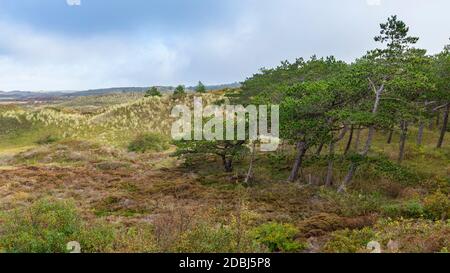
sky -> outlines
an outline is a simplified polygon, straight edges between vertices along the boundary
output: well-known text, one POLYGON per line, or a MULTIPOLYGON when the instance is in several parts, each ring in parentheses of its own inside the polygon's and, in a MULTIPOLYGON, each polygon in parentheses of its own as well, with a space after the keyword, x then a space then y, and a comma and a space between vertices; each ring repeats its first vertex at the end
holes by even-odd
POLYGON ((449 42, 450 32, 450 1, 446 0, 116 0, 0 0, 0 90, 6 91, 17 90, 35 91, 80 90, 99 88, 131 86, 174 85, 180 84, 194 85, 200 80, 206 84, 230 83, 244 80, 262 68, 276 66, 283 60, 294 60, 298 57, 308 58, 314 54, 321 56, 333 55, 337 58, 350 62, 378 46, 372 39, 379 33, 379 24, 395 13, 410 26, 410 33, 421 38, 417 46, 428 50, 430 54, 438 53, 449 42))

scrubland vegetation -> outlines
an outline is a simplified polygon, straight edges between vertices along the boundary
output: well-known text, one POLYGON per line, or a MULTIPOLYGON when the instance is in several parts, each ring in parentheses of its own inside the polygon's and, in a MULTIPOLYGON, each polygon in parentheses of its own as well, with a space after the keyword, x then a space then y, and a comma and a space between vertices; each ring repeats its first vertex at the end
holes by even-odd
POLYGON ((450 247, 450 142, 447 125, 450 105, 450 55, 448 46, 439 54, 430 57, 424 50, 414 48, 417 38, 408 36, 408 28, 395 17, 391 17, 375 40, 385 43, 349 65, 332 57, 284 62, 279 67, 262 70, 245 81, 241 88, 206 92, 201 82, 194 94, 186 93, 182 85, 172 94, 162 95, 153 88, 146 94, 122 94, 82 97, 40 105, 0 105, 0 252, 67 252, 66 244, 71 241, 79 242, 83 252, 370 252, 366 245, 371 241, 379 241, 384 252, 448 252, 450 247), (170 136, 172 107, 180 104, 192 106, 194 95, 203 97, 204 104, 229 102, 241 104, 280 104, 282 145, 274 153, 250 152, 255 145, 247 141, 226 147, 232 149, 224 159, 217 155, 218 141, 172 143, 170 136))

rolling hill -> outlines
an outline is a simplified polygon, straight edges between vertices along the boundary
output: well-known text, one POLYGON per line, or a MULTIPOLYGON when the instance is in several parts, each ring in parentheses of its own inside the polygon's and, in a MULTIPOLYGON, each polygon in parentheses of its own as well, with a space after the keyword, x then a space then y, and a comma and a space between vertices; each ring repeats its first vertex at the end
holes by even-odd
MULTIPOLYGON (((0 91, 0 101, 4 101, 9 100, 13 101, 16 100, 43 100, 62 99, 72 97, 77 97, 99 95, 111 94, 126 93, 137 93, 144 92, 150 88, 148 87, 114 87, 112 88, 92 89, 88 90, 78 91, 44 91, 40 92, 24 91, 11 91, 7 92, 3 91, 0 91)), ((212 85, 206 86, 206 90, 215 90, 229 88, 236 88, 240 87, 240 83, 234 83, 228 84, 212 85)), ((171 92, 176 88, 172 86, 158 86, 158 89, 162 92, 171 92)), ((196 86, 191 86, 186 88, 189 91, 194 91, 196 86)))

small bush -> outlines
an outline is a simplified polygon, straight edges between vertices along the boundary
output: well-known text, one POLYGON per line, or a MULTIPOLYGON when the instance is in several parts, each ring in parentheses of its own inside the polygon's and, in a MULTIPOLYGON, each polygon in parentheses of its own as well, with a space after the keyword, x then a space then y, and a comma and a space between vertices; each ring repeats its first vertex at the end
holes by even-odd
POLYGON ((49 253, 56 252, 61 253, 66 252, 66 243, 76 240, 76 235, 81 231, 81 223, 73 205, 65 202, 50 202, 47 200, 40 200, 29 208, 14 211, 6 215, 2 227, 0 239, 0 245, 6 252, 21 253, 49 253))
POLYGON ((340 194, 335 191, 327 189, 322 189, 320 192, 320 196, 329 202, 330 207, 332 207, 336 210, 335 212, 340 215, 349 217, 356 216, 367 215, 375 212, 379 212, 383 203, 385 202, 385 199, 380 193, 376 192, 369 194, 365 194, 357 192, 349 192, 345 194, 340 194))
POLYGON ((157 249, 156 241, 154 236, 153 229, 150 225, 146 224, 136 224, 135 226, 121 229, 117 234, 117 241, 114 245, 123 253, 152 253, 157 252, 162 250, 157 249))
POLYGON ((226 216, 217 218, 218 210, 211 210, 202 214, 200 220, 192 221, 188 224, 180 229, 184 229, 176 237, 174 244, 170 249, 176 252, 191 253, 257 253, 262 252, 266 249, 255 240, 251 228, 251 224, 258 216, 247 208, 243 203, 236 212, 226 216))
POLYGON ((106 162, 101 162, 94 165, 99 169, 104 171, 111 170, 115 170, 128 167, 129 165, 129 164, 122 162, 114 162, 104 161, 106 162))
POLYGON ((437 192, 433 194, 426 197, 424 201, 424 208, 427 218, 434 220, 444 220, 449 218, 450 216, 450 200, 449 196, 441 192, 437 192))
POLYGON ((426 219, 387 219, 381 219, 374 227, 376 234, 374 240, 379 242, 383 246, 387 246, 388 242, 392 240, 397 242, 399 246, 399 252, 406 253, 432 253, 441 251, 445 248, 450 249, 450 222, 425 220, 426 219))
POLYGON ((384 216, 390 217, 393 218, 397 218, 402 216, 402 206, 398 204, 390 204, 381 207, 381 210, 384 216))
POLYGON ((160 134, 154 133, 145 133, 147 134, 142 134, 138 136, 129 144, 128 149, 131 152, 137 152, 144 153, 148 151, 160 152, 169 149, 169 142, 166 137, 160 134))
POLYGON ((2 220, 2 226, 0 232, 0 249, 10 253, 63 253, 67 252, 67 243, 71 241, 79 241, 84 252, 103 252, 108 250, 112 245, 114 236, 111 228, 107 226, 87 227, 81 220, 73 204, 69 202, 44 199, 37 202, 30 207, 16 210, 5 214, 2 220))
POLYGON ((100 253, 109 252, 113 251, 115 239, 117 235, 117 233, 113 226, 101 223, 97 223, 91 227, 82 229, 78 234, 77 239, 80 244, 82 248, 82 252, 89 253, 100 253))
POLYGON ((404 216, 411 218, 418 218, 422 217, 424 213, 424 209, 422 204, 420 202, 416 201, 408 201, 404 206, 404 216))
POLYGON ((253 241, 249 235, 245 230, 241 233, 235 224, 225 225, 221 224, 217 225, 205 222, 201 222, 193 228, 181 235, 181 238, 176 247, 176 251, 181 252, 210 253, 238 253, 257 252, 261 251, 261 248, 257 242, 253 241))
POLYGON ((306 248, 305 244, 295 241, 295 237, 298 233, 298 229, 294 226, 289 224, 269 223, 268 224, 264 224, 258 227, 253 231, 256 241, 267 247, 272 252, 295 252, 300 251, 306 248))
POLYGON ((59 139, 56 137, 51 135, 48 135, 44 136, 40 138, 36 141, 36 144, 41 145, 45 145, 54 143, 58 141, 59 139))
POLYGON ((370 241, 374 239, 376 233, 371 229, 367 227, 360 230, 351 230, 347 229, 338 231, 332 233, 332 238, 328 241, 324 247, 325 252, 338 253, 350 253, 363 252, 370 241))
POLYGON ((377 157, 373 158, 369 158, 362 164, 360 172, 366 174, 372 174, 376 177, 382 177, 387 178, 400 183, 404 185, 414 185, 418 183, 421 179, 420 175, 413 170, 406 167, 393 162, 387 158, 381 155, 377 157))
POLYGON ((174 91, 173 96, 173 98, 177 99, 180 98, 184 98, 187 94, 185 90, 185 87, 183 85, 179 85, 179 87, 178 85, 174 91))
POLYGON ((385 216, 393 218, 397 218, 401 217, 406 218, 421 218, 424 214, 424 210, 423 205, 419 202, 415 200, 410 200, 412 201, 408 201, 403 204, 393 204, 382 206, 381 209, 382 212, 385 216))
POLYGON ((146 90, 145 97, 162 97, 162 95, 157 88, 158 87, 154 87, 150 88, 147 92, 146 90))

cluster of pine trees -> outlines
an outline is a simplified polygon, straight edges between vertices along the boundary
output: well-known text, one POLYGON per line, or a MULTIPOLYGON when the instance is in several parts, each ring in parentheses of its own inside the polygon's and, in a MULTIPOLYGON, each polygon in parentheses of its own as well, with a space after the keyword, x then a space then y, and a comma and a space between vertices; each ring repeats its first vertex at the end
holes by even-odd
MULTIPOLYGON (((398 156, 399 164, 404 158, 406 141, 409 136, 408 129, 412 126, 418 126, 417 144, 421 146, 425 125, 439 123, 441 134, 436 148, 442 148, 447 129, 450 106, 450 45, 446 46, 442 52, 436 55, 428 55, 426 50, 414 47, 420 38, 410 36, 408 26, 394 15, 387 22, 380 25, 381 30, 375 41, 380 43, 380 48, 369 51, 363 56, 349 64, 334 57, 319 58, 314 56, 308 60, 300 58, 293 63, 286 61, 274 69, 264 69, 246 80, 239 95, 232 98, 241 104, 280 104, 280 133, 283 140, 295 144, 296 150, 295 160, 288 180, 292 182, 297 180, 306 153, 314 149, 314 153, 321 154, 324 146, 328 147, 329 158, 326 185, 333 185, 333 164, 336 144, 347 136, 349 140, 346 144, 345 154, 351 154, 352 162, 339 190, 344 191, 352 179, 359 165, 368 155, 371 149, 375 132, 380 131, 386 132, 387 141, 391 142, 394 130, 400 131, 400 142, 398 156), (365 129, 367 137, 363 140, 361 133, 365 129), (349 148, 357 146, 356 153, 349 148)), ((212 147, 222 147, 220 156, 232 158, 237 153, 236 143, 208 143, 208 149, 198 148, 199 144, 183 144, 181 153, 204 152, 212 147), (227 153, 227 146, 231 150, 227 153)))
MULTIPOLYGON (((162 93, 158 90, 158 87, 154 86, 145 92, 145 97, 162 97, 162 93)), ((174 97, 182 97, 186 95, 186 87, 183 85, 179 85, 175 88, 173 93, 174 97)), ((206 87, 200 80, 198 84, 195 88, 195 92, 198 93, 206 93, 207 91, 206 87)))

